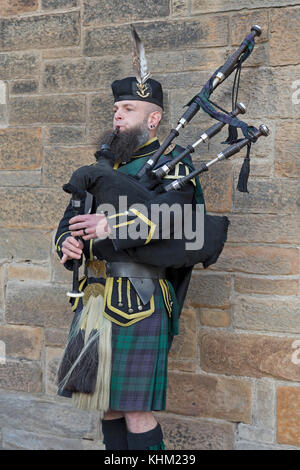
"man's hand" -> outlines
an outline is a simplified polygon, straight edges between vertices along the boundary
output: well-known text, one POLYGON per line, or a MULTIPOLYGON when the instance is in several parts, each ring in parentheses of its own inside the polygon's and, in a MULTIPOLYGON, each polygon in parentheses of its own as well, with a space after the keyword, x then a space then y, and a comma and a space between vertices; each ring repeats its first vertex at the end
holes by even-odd
POLYGON ((80 259, 82 255, 83 244, 81 240, 76 240, 74 237, 70 236, 66 238, 62 244, 62 248, 63 256, 61 259, 61 263, 63 264, 67 261, 73 259, 80 259))
POLYGON ((72 218, 69 222, 70 223, 69 228, 73 237, 80 236, 86 241, 95 238, 104 238, 108 237, 111 231, 109 225, 108 225, 106 216, 103 214, 86 214, 84 215, 79 215, 72 218))

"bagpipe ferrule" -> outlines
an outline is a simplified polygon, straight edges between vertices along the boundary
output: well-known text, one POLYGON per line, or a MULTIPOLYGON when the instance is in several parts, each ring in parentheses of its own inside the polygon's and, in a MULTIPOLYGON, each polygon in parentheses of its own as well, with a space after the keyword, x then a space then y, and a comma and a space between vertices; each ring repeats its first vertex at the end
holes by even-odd
POLYGON ((203 133, 201 136, 201 141, 202 141, 206 143, 209 141, 209 135, 208 137, 207 133, 203 133))
POLYGON ((181 128, 184 128, 186 123, 187 123, 187 120, 185 118, 181 118, 179 121, 177 126, 175 130, 178 132, 181 128))
POLYGON ((166 164, 164 164, 164 165, 156 170, 154 170, 155 175, 159 178, 162 177, 166 176, 170 171, 171 170, 169 166, 166 164))
POLYGON ((212 84, 213 89, 220 83, 225 79, 225 75, 221 72, 218 72, 215 77, 213 81, 213 86, 212 84))
POLYGON ((225 156, 223 152, 221 152, 217 155, 216 160, 217 162, 217 160, 221 161, 225 159, 225 156))

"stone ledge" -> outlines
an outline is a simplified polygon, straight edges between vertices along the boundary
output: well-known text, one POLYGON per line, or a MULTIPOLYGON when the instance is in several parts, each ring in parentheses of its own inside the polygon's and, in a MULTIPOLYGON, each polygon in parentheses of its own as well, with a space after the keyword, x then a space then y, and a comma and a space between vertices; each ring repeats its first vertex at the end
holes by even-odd
POLYGON ((42 435, 48 435, 71 439, 99 439, 99 414, 95 412, 80 410, 72 406, 69 399, 60 397, 52 400, 46 397, 12 393, 0 391, 0 420, 2 427, 31 433, 33 429, 42 435))

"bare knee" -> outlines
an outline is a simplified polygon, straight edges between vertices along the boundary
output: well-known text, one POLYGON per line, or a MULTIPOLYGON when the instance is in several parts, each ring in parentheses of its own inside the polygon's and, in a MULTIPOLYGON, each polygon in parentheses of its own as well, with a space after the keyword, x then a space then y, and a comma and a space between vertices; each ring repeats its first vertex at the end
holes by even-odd
POLYGON ((137 411, 132 411, 130 412, 124 412, 127 427, 130 432, 137 433, 141 433, 149 431, 154 428, 158 424, 152 412, 137 411))
POLYGON ((114 410, 110 410, 110 409, 106 412, 105 413, 103 419, 105 420, 109 420, 118 419, 124 417, 124 413, 122 411, 114 410))

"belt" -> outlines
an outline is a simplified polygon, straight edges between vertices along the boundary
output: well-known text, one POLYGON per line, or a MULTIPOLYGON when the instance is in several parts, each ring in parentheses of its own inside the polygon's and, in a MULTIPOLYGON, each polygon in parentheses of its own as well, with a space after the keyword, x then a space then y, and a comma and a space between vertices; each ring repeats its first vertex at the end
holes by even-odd
POLYGON ((132 262, 106 262, 106 277, 127 277, 135 289, 144 305, 149 302, 155 290, 155 286, 154 279, 164 279, 166 276, 166 270, 163 268, 132 262))
POLYGON ((147 279, 162 279, 166 277, 166 270, 163 268, 148 265, 139 263, 129 262, 106 262, 106 277, 131 277, 147 279))

